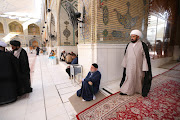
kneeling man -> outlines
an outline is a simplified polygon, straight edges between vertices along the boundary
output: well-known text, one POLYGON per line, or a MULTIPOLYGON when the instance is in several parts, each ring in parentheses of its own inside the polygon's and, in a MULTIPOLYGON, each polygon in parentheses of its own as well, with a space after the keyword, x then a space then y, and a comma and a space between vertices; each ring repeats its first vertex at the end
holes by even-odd
POLYGON ((98 65, 95 63, 94 62, 91 66, 90 71, 86 77, 85 79, 81 80, 82 84, 82 85, 81 89, 77 91, 77 96, 81 97, 82 95, 83 100, 81 101, 89 101, 97 99, 95 98, 95 94, 99 91, 100 80, 101 78, 101 74, 98 70, 98 65))

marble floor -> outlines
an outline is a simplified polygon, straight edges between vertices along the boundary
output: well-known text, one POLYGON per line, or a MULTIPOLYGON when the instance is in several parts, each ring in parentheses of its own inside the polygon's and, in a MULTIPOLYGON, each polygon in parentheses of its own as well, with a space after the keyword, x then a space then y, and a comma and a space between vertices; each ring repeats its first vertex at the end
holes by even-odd
MULTIPOLYGON (((33 91, 32 93, 19 97, 17 101, 13 103, 1 106, 0 107, 0 120, 76 120, 75 114, 76 115, 77 114, 68 99, 71 96, 76 93, 76 91, 81 87, 77 84, 73 84, 71 80, 69 78, 65 71, 65 66, 61 64, 55 65, 53 65, 49 64, 48 60, 48 56, 42 55, 35 57, 35 55, 30 53, 29 58, 31 69, 31 76, 33 91)), ((112 83, 107 86, 103 87, 107 90, 112 93, 115 93, 119 91, 119 86, 116 85, 121 81, 113 81, 112 83)), ((175 64, 172 64, 165 68, 152 68, 153 70, 153 76, 154 76, 163 72, 167 71, 169 67, 173 66, 175 64)), ((101 93, 102 92, 107 96, 110 94, 101 89, 101 93)))
POLYGON ((76 119, 75 115, 77 114, 74 109, 70 103, 68 99, 71 96, 76 93, 76 91, 81 88, 80 87, 79 85, 72 84, 72 83, 65 71, 60 65, 53 65, 49 64, 48 60, 48 56, 41 55, 37 57, 34 55, 29 54, 29 58, 31 69, 31 78, 32 82, 33 92, 20 97, 16 102, 9 104, 1 106, 0 107, 0 120, 71 120, 76 119))

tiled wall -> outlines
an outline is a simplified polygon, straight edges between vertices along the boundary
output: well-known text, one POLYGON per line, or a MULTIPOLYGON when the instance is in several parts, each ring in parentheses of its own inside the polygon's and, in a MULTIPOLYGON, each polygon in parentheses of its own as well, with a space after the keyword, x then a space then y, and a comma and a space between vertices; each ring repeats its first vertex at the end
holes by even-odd
POLYGON ((97 42, 104 43, 104 42, 111 43, 125 43, 129 42, 129 33, 130 33, 132 29, 138 29, 144 32, 143 33, 144 37, 146 37, 146 31, 148 16, 148 0, 104 0, 103 4, 101 8, 97 8, 97 22, 98 20, 97 29, 97 42))
POLYGON ((66 1, 69 1, 72 5, 73 6, 75 11, 77 11, 78 4, 77 2, 78 0, 63 0, 62 2, 61 0, 60 17, 60 45, 63 46, 70 46, 74 45, 72 46, 76 45, 77 39, 78 39, 76 34, 78 33, 76 31, 78 30, 74 30, 69 19, 66 9, 65 5, 66 3, 66 1))
MULTIPOLYGON (((148 11, 149 5, 148 0, 104 0, 102 6, 98 0, 94 0, 90 1, 89 0, 85 0, 84 3, 86 9, 85 22, 86 23, 82 24, 83 28, 79 28, 80 33, 79 37, 80 35, 79 43, 91 43, 93 42, 102 43, 119 44, 128 43, 130 38, 129 35, 130 31, 134 29, 138 29, 142 31, 145 39, 146 37, 148 18, 148 11)), ((79 0, 79 11, 83 10, 82 9, 83 4, 81 0, 79 0)))
POLYGON ((84 22, 86 23, 81 24, 80 22, 79 27, 78 31, 79 31, 78 37, 79 35, 78 42, 79 43, 81 44, 92 43, 93 38, 92 35, 93 35, 92 32, 96 30, 93 29, 94 25, 94 22, 91 20, 94 20, 94 17, 95 15, 93 11, 93 7, 96 5, 92 4, 92 1, 94 4, 93 0, 83 0, 83 3, 82 0, 78 0, 78 5, 79 3, 78 10, 78 11, 82 13, 83 15, 83 7, 85 7, 85 17, 84 22))

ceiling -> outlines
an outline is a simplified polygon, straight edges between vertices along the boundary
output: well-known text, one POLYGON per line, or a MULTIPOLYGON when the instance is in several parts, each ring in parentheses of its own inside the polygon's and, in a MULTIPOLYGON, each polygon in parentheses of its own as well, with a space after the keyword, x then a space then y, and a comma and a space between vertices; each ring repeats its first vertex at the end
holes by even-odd
POLYGON ((24 19, 33 18, 40 19, 41 15, 42 0, 0 0, 0 17, 6 17, 12 19, 24 19))

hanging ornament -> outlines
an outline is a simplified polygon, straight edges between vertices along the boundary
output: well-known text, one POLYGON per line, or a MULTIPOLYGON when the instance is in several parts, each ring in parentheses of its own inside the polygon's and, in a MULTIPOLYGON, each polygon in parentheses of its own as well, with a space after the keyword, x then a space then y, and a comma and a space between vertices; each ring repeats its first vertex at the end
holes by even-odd
POLYGON ((103 1, 105 0, 99 0, 99 4, 101 9, 102 7, 103 3, 104 5, 103 1))
POLYGON ((101 5, 103 5, 103 1, 105 0, 101 0, 101 5))

